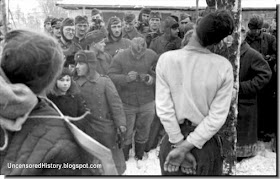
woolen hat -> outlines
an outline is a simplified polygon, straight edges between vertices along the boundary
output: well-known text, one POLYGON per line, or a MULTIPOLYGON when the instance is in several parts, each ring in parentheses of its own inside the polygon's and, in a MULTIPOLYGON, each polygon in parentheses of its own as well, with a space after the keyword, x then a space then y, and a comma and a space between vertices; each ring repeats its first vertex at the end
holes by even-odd
POLYGON ((151 12, 149 15, 149 19, 153 18, 157 18, 162 19, 161 13, 159 12, 151 12))
POLYGON ((130 13, 126 13, 124 16, 124 21, 128 23, 132 22, 135 18, 136 16, 132 13, 128 12, 130 13))
POLYGON ((95 53, 91 51, 85 50, 81 50, 79 51, 78 51, 75 55, 74 59, 76 63, 78 62, 82 62, 86 63, 95 62, 97 61, 95 53))
POLYGON ((61 26, 61 22, 62 20, 57 18, 53 18, 51 22, 51 27, 60 27, 61 26))
POLYGON ((263 25, 263 18, 261 16, 257 15, 254 14, 250 19, 248 24, 248 28, 251 29, 261 29, 263 25))
POLYGON ((182 21, 188 18, 191 18, 191 15, 185 13, 181 13, 183 14, 180 14, 180 21, 182 21))
POLYGON ((70 18, 65 18, 62 22, 61 26, 64 26, 62 27, 67 26, 74 26, 74 19, 70 18))
POLYGON ((94 43, 98 43, 99 42, 105 38, 106 38, 106 33, 105 35, 104 31, 100 30, 93 30, 95 31, 91 31, 86 34, 85 38, 86 44, 92 44, 94 41, 94 43))
POLYGON ((44 24, 48 23, 46 22, 51 22, 53 18, 54 17, 49 16, 48 15, 44 21, 44 24))
POLYGON ((144 14, 142 13, 146 14, 150 14, 151 13, 151 9, 149 8, 142 8, 140 12, 140 13, 144 14))
POLYGON ((87 23, 88 25, 88 20, 87 16, 79 16, 81 15, 75 17, 75 25, 81 23, 87 23))
POLYGON ((101 14, 101 11, 95 8, 91 11, 91 16, 93 16, 97 14, 101 14))

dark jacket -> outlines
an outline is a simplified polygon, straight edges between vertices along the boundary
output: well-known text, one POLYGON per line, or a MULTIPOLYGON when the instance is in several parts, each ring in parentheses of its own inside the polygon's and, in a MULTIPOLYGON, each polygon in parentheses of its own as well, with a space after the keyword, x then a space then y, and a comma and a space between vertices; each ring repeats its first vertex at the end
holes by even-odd
POLYGON ((83 50, 86 50, 88 44, 85 38, 85 37, 81 39, 80 39, 76 36, 74 36, 73 41, 82 47, 83 50))
POLYGON ((154 85, 147 85, 139 80, 127 83, 126 79, 127 75, 131 70, 139 73, 137 74, 149 74, 155 78, 155 75, 151 71, 152 65, 156 63, 158 57, 156 53, 149 49, 147 49, 142 57, 137 61, 131 52, 131 47, 118 54, 114 57, 108 73, 109 77, 110 77, 117 87, 118 91, 123 103, 130 105, 137 106, 143 105, 153 101, 154 99, 154 93, 153 89, 154 85))
POLYGON ((135 28, 130 32, 126 32, 123 27, 122 32, 122 37, 127 39, 131 40, 136 37, 140 37, 144 38, 144 36, 138 32, 136 28, 135 28))
POLYGON ((238 109, 237 135, 237 157, 247 157, 255 154, 254 147, 252 146, 256 145, 257 139, 257 94, 269 81, 271 77, 271 71, 268 64, 264 59, 261 54, 252 48, 245 42, 241 45, 240 58, 239 86, 238 109))
POLYGON ((108 71, 110 65, 112 61, 112 56, 105 52, 104 53, 100 52, 96 55, 97 61, 98 59, 96 71, 100 74, 105 75, 109 72, 108 71))
POLYGON ((120 49, 126 49, 130 47, 131 46, 131 42, 130 40, 125 38, 122 38, 117 41, 110 40, 106 42, 105 51, 105 52, 109 54, 113 57, 114 57, 116 53, 117 54, 120 49))
POLYGON ((148 49, 151 43, 151 41, 159 36, 160 36, 163 34, 159 31, 161 30, 156 30, 158 31, 154 32, 149 29, 147 33, 143 34, 145 35, 145 39, 147 44, 148 49))
POLYGON ((165 34, 162 35, 152 40, 150 45, 149 48, 156 52, 159 55, 167 51, 172 50, 180 49, 182 40, 178 37, 171 39, 169 35, 165 34))
MULTIPOLYGON (((9 132, 9 143, 7 148, 5 151, 1 151, 1 174, 8 175, 95 175, 101 173, 96 169, 84 169, 80 170, 78 169, 74 170, 70 168, 62 168, 62 170, 46 168, 41 169, 31 168, 8 168, 8 164, 36 164, 45 163, 49 165, 52 164, 61 164, 65 163, 74 164, 79 164, 92 163, 94 158, 90 156, 77 144, 70 131, 62 119, 54 118, 44 119, 46 118, 28 118, 23 125, 21 130, 16 132, 9 132)), ((33 110, 30 115, 31 116, 39 115, 48 116, 59 116, 57 112, 52 108, 42 99, 33 110)))
POLYGON ((276 45, 276 38, 274 36, 264 32, 260 32, 262 33, 257 37, 251 37, 248 33, 245 40, 251 47, 259 52, 265 57, 267 55, 276 55, 276 50, 277 52, 276 45))
POLYGON ((63 40, 59 39, 58 41, 63 51, 63 53, 66 59, 64 60, 66 60, 64 64, 64 67, 68 67, 69 65, 73 65, 75 64, 74 57, 75 53, 80 50, 82 50, 82 47, 80 45, 73 41, 71 41, 71 43, 66 44, 61 41, 63 40))

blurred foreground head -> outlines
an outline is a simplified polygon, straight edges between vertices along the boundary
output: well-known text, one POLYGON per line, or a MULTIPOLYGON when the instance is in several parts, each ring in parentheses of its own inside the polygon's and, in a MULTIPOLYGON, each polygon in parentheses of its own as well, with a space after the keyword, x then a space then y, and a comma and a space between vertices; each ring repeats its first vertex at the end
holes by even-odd
POLYGON ((5 43, 1 59, 1 66, 4 72, 11 83, 22 83, 29 87, 35 94, 40 94, 45 91, 51 88, 57 76, 61 72, 63 63, 63 55, 62 50, 60 46, 55 39, 47 35, 25 30, 15 30, 6 34, 5 39, 5 43))

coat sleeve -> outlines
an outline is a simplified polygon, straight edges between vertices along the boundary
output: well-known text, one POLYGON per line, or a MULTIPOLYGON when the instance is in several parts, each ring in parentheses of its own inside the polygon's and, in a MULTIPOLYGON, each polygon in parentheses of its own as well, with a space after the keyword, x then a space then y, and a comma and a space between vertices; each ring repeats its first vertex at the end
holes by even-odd
POLYGON ((108 71, 108 75, 117 87, 118 86, 126 86, 128 82, 127 80, 128 78, 127 74, 123 74, 123 71, 121 61, 121 56, 122 55, 118 54, 114 56, 111 64, 108 71))
POLYGON ((250 67, 254 76, 249 80, 240 82, 240 89, 239 94, 255 94, 263 88, 269 81, 271 77, 272 73, 268 64, 263 58, 262 55, 258 54, 256 54, 251 57, 252 62, 250 67))
POLYGON ((122 102, 114 85, 110 79, 111 78, 107 78, 106 82, 105 91, 106 96, 109 106, 110 112, 112 113, 112 117, 116 126, 118 127, 121 126, 126 126, 126 119, 125 114, 123 108, 122 102))

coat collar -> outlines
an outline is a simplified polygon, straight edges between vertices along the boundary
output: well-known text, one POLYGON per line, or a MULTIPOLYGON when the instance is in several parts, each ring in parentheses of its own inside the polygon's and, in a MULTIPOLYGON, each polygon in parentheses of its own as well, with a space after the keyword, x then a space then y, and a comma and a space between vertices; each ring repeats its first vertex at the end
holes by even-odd
POLYGON ((76 80, 78 81, 76 81, 79 86, 83 86, 87 81, 94 83, 98 83, 97 82, 101 76, 100 75, 99 73, 95 72, 96 74, 94 76, 92 75, 80 77, 76 80))
POLYGON ((249 50, 250 46, 249 45, 245 40, 241 45, 240 52, 240 56, 242 56, 245 52, 249 50))

